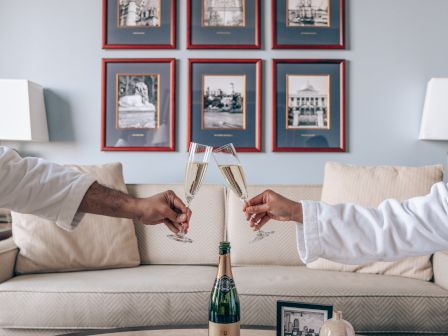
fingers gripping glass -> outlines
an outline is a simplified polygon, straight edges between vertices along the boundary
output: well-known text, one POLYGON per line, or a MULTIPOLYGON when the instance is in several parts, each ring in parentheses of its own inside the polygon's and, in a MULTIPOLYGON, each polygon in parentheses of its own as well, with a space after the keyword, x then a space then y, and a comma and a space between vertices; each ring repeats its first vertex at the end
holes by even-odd
MULTIPOLYGON (((229 187, 237 196, 240 199, 246 204, 248 197, 247 186, 244 173, 243 168, 240 162, 233 144, 228 144, 214 150, 213 155, 216 162, 229 187)), ((249 242, 252 243, 263 239, 274 233, 274 231, 267 232, 260 229, 256 233, 255 237, 249 242)))
MULTIPOLYGON (((192 201, 202 185, 203 179, 208 166, 213 147, 192 142, 190 143, 188 159, 185 171, 185 183, 184 187, 186 203, 187 208, 189 208, 192 201)), ((182 229, 176 234, 171 234, 167 236, 176 241, 187 243, 193 243, 192 239, 186 236, 182 229)))

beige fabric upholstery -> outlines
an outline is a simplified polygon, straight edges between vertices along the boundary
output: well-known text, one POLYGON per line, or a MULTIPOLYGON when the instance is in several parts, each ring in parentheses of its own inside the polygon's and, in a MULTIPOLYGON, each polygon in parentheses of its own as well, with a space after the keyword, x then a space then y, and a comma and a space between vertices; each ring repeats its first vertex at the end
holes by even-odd
POLYGON ((434 280, 435 283, 445 289, 448 290, 448 251, 443 251, 445 252, 438 252, 434 254, 433 258, 434 280))
MULTIPOLYGON (((0 328, 30 328, 73 329, 168 325, 172 326, 206 324, 209 297, 216 271, 214 266, 170 266, 150 265, 133 268, 84 272, 29 275, 18 276, 0 285, 0 328)), ((242 306, 242 324, 275 326, 276 300, 284 300, 332 304, 344 312, 344 316, 353 323, 357 331, 379 331, 440 332, 448 330, 448 292, 435 284, 412 279, 374 275, 311 270, 304 267, 233 267, 234 275, 242 306)))
MULTIPOLYGON (((142 264, 216 264, 218 261, 218 250, 219 242, 224 239, 224 187, 216 185, 203 185, 198 194, 193 201, 191 207, 193 214, 190 223, 190 229, 188 235, 193 240, 193 244, 186 244, 171 240, 167 238, 167 234, 172 234, 165 225, 147 226, 136 224, 136 228, 142 264)), ((171 189, 182 199, 184 194, 184 189, 183 185, 140 185, 134 186, 130 185, 129 188, 130 193, 139 197, 145 197, 171 189)))
MULTIPOLYGON (((392 198, 400 200, 404 200, 429 193, 431 186, 435 183, 442 181, 443 177, 443 167, 440 165, 416 168, 384 166, 376 167, 368 167, 345 165, 334 163, 327 163, 325 170, 325 175, 322 193, 322 201, 332 204, 345 203, 354 203, 369 207, 376 207, 385 199, 392 198)), ((379 262, 366 265, 345 265, 322 259, 316 261, 307 265, 309 268, 327 270, 393 275, 414 278, 429 281, 433 274, 430 256, 423 256, 404 259, 396 262, 379 262)))
MULTIPOLYGON (((255 234, 250 228, 242 211, 243 203, 237 198, 233 192, 229 191, 227 199, 227 211, 228 239, 231 243, 232 249, 232 262, 236 265, 277 265, 294 266, 303 265, 298 256, 296 237, 296 223, 288 222, 269 221, 262 229, 266 231, 276 231, 273 235, 265 239, 252 244, 249 243, 253 238, 255 234)), ((260 185, 258 186, 249 186, 248 191, 249 195, 254 196, 269 188, 285 196, 298 201, 302 199, 320 200, 321 186, 300 186, 260 185)))
POLYGON ((18 252, 18 249, 14 242, 12 238, 6 240, 0 241, 0 283, 1 283, 13 277, 14 273, 14 269, 16 257, 18 252))
MULTIPOLYGON (((16 272, 20 274, 47 272, 58 272, 78 270, 111 268, 136 266, 140 263, 137 243, 134 226, 131 220, 86 214, 73 232, 68 232, 56 226, 53 222, 31 215, 18 214, 13 212, 13 232, 14 240, 20 249, 16 265, 16 272)), ((102 184, 126 192, 126 186, 123 179, 121 163, 96 166, 73 166, 74 168, 94 176, 102 184)))

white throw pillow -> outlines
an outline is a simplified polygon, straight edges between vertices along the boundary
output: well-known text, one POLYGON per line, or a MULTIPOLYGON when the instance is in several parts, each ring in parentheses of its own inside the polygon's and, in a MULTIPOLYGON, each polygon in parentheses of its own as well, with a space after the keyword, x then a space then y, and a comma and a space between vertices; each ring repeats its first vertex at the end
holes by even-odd
MULTIPOLYGON (((77 228, 71 232, 65 231, 52 222, 32 215, 26 215, 12 212, 13 224, 13 235, 15 243, 20 249, 16 264, 16 273, 21 274, 51 272, 59 272, 126 267, 133 267, 139 265, 140 261, 136 236, 132 220, 85 214, 77 228)), ((127 192, 122 173, 122 165, 118 163, 95 166, 70 166, 73 168, 91 175, 96 178, 98 182, 111 188, 127 192)))
MULTIPOLYGON (((376 207, 385 199, 393 199, 404 200, 414 197, 425 195, 429 193, 432 185, 443 180, 443 167, 438 165, 423 167, 397 167, 389 166, 369 167, 346 165, 335 163, 327 163, 325 170, 325 175, 322 193, 322 201, 330 204, 347 203, 353 203, 368 207, 376 207)), ((428 281, 432 278, 433 273, 430 254, 427 256, 406 258, 395 262, 377 262, 364 265, 346 265, 322 259, 318 259, 314 262, 307 264, 307 267, 314 269, 392 275, 407 277, 428 281)))

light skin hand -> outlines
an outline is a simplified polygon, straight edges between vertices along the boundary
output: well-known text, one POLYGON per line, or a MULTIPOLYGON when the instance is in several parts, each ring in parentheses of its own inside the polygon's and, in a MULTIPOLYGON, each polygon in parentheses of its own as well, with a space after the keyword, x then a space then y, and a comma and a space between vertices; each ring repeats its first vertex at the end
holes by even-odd
POLYGON ((258 230, 270 220, 272 219, 282 221, 292 221, 302 223, 303 219, 302 207, 299 202, 295 202, 271 190, 267 190, 249 200, 243 210, 250 225, 254 230, 258 230))
POLYGON ((173 191, 169 190, 159 194, 146 198, 136 198, 124 193, 120 191, 114 190, 95 182, 91 186, 86 193, 78 209, 79 212, 89 213, 115 217, 128 218, 136 220, 147 225, 154 225, 163 223, 174 233, 178 233, 183 227, 183 232, 187 234, 191 216, 191 212, 177 196, 173 191))

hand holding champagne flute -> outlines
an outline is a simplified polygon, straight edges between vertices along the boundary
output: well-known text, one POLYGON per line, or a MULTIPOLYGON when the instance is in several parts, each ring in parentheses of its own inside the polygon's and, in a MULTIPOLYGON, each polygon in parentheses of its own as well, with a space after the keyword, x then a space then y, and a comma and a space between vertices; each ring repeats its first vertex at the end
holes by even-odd
MULTIPOLYGON (((247 187, 243 168, 240 162, 233 144, 230 143, 214 150, 213 153, 214 158, 220 170, 231 190, 243 201, 246 209, 248 196, 247 187)), ((267 232, 262 230, 257 230, 256 235, 253 240, 249 241, 252 243, 263 239, 274 233, 274 231, 267 232)))
MULTIPOLYGON (((203 179, 208 166, 213 147, 191 142, 189 150, 189 155, 185 171, 185 183, 184 187, 186 203, 187 208, 189 208, 192 201, 199 190, 202 184, 203 179)), ((168 237, 176 241, 187 243, 193 243, 192 239, 186 236, 182 229, 179 233, 167 235, 168 237)))

